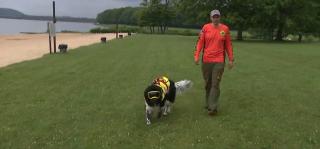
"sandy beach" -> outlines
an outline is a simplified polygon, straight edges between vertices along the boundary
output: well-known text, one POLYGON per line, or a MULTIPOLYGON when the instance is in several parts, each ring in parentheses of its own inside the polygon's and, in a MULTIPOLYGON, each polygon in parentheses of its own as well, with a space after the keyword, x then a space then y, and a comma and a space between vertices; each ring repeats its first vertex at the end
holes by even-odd
MULTIPOLYGON (((30 60, 42 57, 45 54, 49 53, 49 36, 46 32, 46 34, 28 34, 10 35, 6 35, 0 36, 0 67, 4 67, 11 64, 21 62, 26 60, 30 60)), ((68 44, 68 50, 74 49, 83 46, 101 42, 101 37, 106 37, 108 41, 116 38, 116 34, 111 33, 101 34, 79 33, 56 33, 56 49, 57 53, 60 52, 58 48, 59 44, 68 44)), ((118 34, 123 36, 123 37, 127 36, 127 33, 118 34)), ((53 51, 53 39, 52 37, 52 53, 53 51)))

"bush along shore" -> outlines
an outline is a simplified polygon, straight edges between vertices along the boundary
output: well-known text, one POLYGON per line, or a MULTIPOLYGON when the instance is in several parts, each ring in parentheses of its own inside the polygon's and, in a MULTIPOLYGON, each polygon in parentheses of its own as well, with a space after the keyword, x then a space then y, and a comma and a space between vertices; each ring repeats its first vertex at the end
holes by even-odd
MULTIPOLYGON (((160 29, 161 28, 154 28, 152 32, 151 31, 149 28, 143 27, 133 26, 119 25, 118 27, 119 33, 124 33, 128 32, 135 33, 154 34, 163 34, 160 29)), ((199 35, 199 31, 194 29, 190 29, 174 28, 169 28, 166 34, 169 35, 176 35, 193 36, 197 36, 199 35)), ((106 27, 100 27, 94 28, 89 31, 91 33, 115 33, 116 29, 116 26, 114 25, 106 27)))

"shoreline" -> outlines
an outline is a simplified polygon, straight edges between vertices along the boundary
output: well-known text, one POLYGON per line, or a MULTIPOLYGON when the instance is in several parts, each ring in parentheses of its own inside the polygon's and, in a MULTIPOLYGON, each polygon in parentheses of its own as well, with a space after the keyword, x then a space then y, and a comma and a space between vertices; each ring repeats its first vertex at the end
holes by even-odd
MULTIPOLYGON (((0 35, 0 68, 5 67, 9 65, 39 58, 46 54, 49 54, 49 33, 37 33, 35 34, 22 34, 4 35, 0 35)), ((60 33, 56 33, 56 41, 57 53, 60 53, 58 48, 59 44, 68 44, 68 50, 75 49, 79 47, 101 42, 101 37, 106 37, 108 41, 116 38, 116 35, 113 33, 64 33, 58 32, 60 33)), ((125 33, 119 33, 119 35, 123 35, 124 38, 129 34, 125 33)), ((51 40, 52 46, 53 51, 53 37, 51 40)))
MULTIPOLYGON (((18 16, 14 17, 10 16, 0 16, 1 19, 8 19, 23 20, 40 21, 52 21, 52 16, 37 16, 31 15, 27 15, 25 16, 18 16)), ((65 18, 67 17, 56 16, 56 19, 60 21, 58 22, 66 22, 83 23, 90 23, 94 24, 96 23, 96 19, 94 18, 86 18, 80 19, 80 17, 73 17, 65 18)))
MULTIPOLYGON (((81 34, 92 35, 98 35, 96 34, 103 35, 112 35, 116 36, 115 33, 96 33, 75 31, 65 31, 61 32, 56 32, 56 36, 58 37, 58 35, 73 34, 79 34, 77 35, 81 34)), ((44 34, 48 36, 49 38, 49 33, 45 32, 20 32, 16 34, 0 34, 0 41, 1 39, 1 38, 5 38, 5 36, 9 36, 7 37, 14 36, 31 35, 44 35, 44 34)), ((123 33, 119 33, 119 35, 124 35, 124 37, 129 33, 125 32, 121 32, 123 33)), ((134 34, 133 32, 132 34, 134 34)))
MULTIPOLYGON (((19 35, 23 35, 38 34, 46 34, 50 35, 49 34, 48 32, 29 32, 31 31, 27 32, 27 31, 25 32, 21 31, 23 32, 8 34, 0 34, 0 36, 8 36, 19 35)), ((62 30, 64 31, 56 32, 56 34, 62 34, 71 33, 86 34, 95 34, 93 33, 88 32, 90 31, 86 32, 76 31, 62 30)))
MULTIPOLYGON (((50 21, 36 20, 26 20, 12 19, 0 18, 1 23, 3 26, 0 30, 0 36, 3 35, 9 35, 13 34, 18 35, 22 33, 20 32, 46 32, 48 29, 48 22, 52 22, 52 20, 50 21)), ((108 27, 102 26, 99 24, 80 22, 69 22, 57 21, 56 26, 56 31, 57 33, 64 32, 73 32, 90 32, 91 29, 99 27, 105 28, 109 28, 108 27)))

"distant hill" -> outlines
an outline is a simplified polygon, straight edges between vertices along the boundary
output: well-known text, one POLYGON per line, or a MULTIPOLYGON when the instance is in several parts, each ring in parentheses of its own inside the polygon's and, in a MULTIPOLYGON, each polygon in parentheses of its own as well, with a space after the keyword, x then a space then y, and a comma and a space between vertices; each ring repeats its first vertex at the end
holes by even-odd
POLYGON ((19 11, 13 9, 7 8, 0 8, 0 16, 16 17, 26 16, 25 15, 25 14, 19 11))
MULTIPOLYGON (((19 11, 13 9, 7 8, 0 8, 0 18, 18 19, 29 20, 37 20, 48 21, 52 21, 52 16, 43 16, 27 15, 19 11)), ((96 19, 94 18, 75 17, 65 16, 56 16, 57 21, 64 22, 83 22, 92 23, 96 23, 96 19)))

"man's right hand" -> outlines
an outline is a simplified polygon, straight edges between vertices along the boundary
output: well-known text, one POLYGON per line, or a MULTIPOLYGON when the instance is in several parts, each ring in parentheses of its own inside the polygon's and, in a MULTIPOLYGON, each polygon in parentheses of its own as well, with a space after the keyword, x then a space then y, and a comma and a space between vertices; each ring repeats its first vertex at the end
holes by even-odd
POLYGON ((199 65, 199 59, 196 59, 195 62, 196 65, 199 65))

